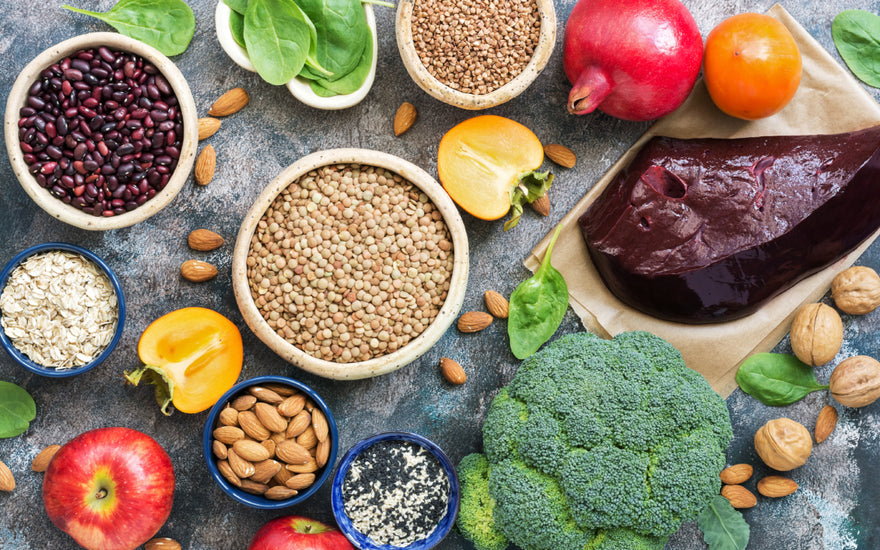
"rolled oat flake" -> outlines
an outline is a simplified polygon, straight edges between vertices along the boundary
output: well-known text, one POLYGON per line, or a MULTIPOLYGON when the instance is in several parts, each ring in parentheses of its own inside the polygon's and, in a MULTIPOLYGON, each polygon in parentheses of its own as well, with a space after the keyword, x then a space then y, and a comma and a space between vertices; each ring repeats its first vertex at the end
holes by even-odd
POLYGON ((427 537, 433 532, 446 513, 449 493, 449 481, 439 462, 428 450, 414 443, 403 441, 381 441, 367 448, 353 461, 343 483, 342 490, 345 512, 351 520, 354 527, 377 543, 402 547, 427 537))

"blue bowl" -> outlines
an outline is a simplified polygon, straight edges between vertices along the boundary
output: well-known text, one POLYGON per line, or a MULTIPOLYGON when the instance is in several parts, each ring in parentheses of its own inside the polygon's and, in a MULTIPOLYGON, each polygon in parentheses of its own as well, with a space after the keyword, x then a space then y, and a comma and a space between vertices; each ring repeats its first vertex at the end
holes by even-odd
POLYGON ((338 447, 338 432, 335 420, 325 401, 311 388, 303 383, 290 378, 278 376, 260 376, 243 381, 235 385, 219 399, 212 408, 206 422, 203 434, 203 453, 211 475, 225 493, 240 503, 259 509, 282 509, 299 503, 307 499, 318 490, 329 477, 336 459, 338 447), (247 387, 271 383, 291 386, 309 397, 320 409, 326 418, 329 428, 329 435, 331 442, 331 448, 327 463, 316 475, 314 483, 305 491, 285 500, 274 500, 248 493, 230 484, 219 471, 212 448, 213 440, 213 431, 217 426, 219 413, 233 397, 243 392, 247 387))
POLYGON ((386 432, 367 437, 356 444, 345 454, 338 467, 331 487, 331 505, 334 516, 340 530, 357 549, 364 550, 427 550, 437 545, 448 533, 454 525, 458 510, 460 496, 458 479, 454 467, 441 448, 423 436, 408 432, 386 432), (439 462, 449 481, 449 492, 446 513, 429 536, 402 547, 377 543, 355 528, 344 510, 342 491, 342 485, 353 460, 373 444, 383 441, 404 441, 414 443, 428 450, 439 462))
POLYGON ((15 361, 28 370, 39 375, 57 378, 70 377, 89 371, 105 360, 117 345, 123 331, 125 315, 125 305, 123 292, 118 278, 108 265, 99 257, 92 252, 82 247, 71 244, 58 242, 48 242, 28 248, 18 254, 9 261, 0 273, 0 292, 5 287, 13 270, 28 257, 41 252, 53 250, 63 250, 78 254, 88 259, 99 267, 109 279, 117 297, 117 324, 115 333, 112 339, 105 349, 91 362, 78 367, 67 369, 57 369, 41 365, 31 360, 13 345, 4 330, 0 329, 0 342, 5 350, 15 361))

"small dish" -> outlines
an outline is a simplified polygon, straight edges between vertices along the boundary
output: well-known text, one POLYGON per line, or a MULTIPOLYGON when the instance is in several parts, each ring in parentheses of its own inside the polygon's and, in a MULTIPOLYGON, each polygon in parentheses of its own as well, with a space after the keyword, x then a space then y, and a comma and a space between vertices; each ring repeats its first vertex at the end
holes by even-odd
POLYGON ((96 367, 110 355, 118 343, 123 331, 125 315, 125 304, 123 292, 117 276, 103 260, 92 252, 82 247, 66 243, 56 242, 49 242, 30 247, 19 253, 10 260, 0 273, 0 294, 5 287, 9 278, 15 268, 28 258, 38 253, 56 250, 72 252, 84 257, 100 268, 109 280, 116 294, 117 306, 117 322, 114 334, 110 342, 97 357, 87 364, 78 367, 62 369, 44 366, 33 361, 15 346, 2 328, 0 328, 0 343, 9 355, 20 365, 26 369, 38 375, 55 378, 61 378, 73 376, 86 372, 96 367))
POLYGON ((338 432, 335 420, 327 404, 312 388, 294 379, 278 376, 261 376, 240 382, 223 395, 212 408, 207 419, 203 434, 203 453, 211 476, 224 492, 238 502, 254 508, 271 510, 285 508, 302 502, 315 493, 329 477, 336 459, 338 447, 338 432), (249 388, 269 384, 288 386, 306 395, 322 412, 327 421, 329 431, 328 436, 331 443, 330 452, 326 463, 315 477, 314 481, 307 489, 292 497, 282 500, 274 500, 246 492, 232 485, 220 472, 212 447, 214 438, 213 431, 218 426, 220 413, 234 396, 241 394, 249 388))
POLYGON ((423 436, 408 432, 385 432, 368 437, 358 442, 344 455, 338 466, 331 486, 331 507, 339 529, 353 545, 361 550, 427 550, 439 544, 453 527, 458 511, 460 496, 459 484, 455 468, 440 447, 423 436), (388 544, 379 544, 355 528, 345 509, 342 490, 345 478, 354 460, 366 450, 377 443, 400 441, 411 443, 426 449, 439 463, 449 482, 446 511, 437 525, 428 536, 415 541, 406 546, 396 546, 388 544))
POLYGON ((417 166, 390 154, 365 149, 337 149, 317 152, 302 158, 284 170, 262 192, 246 215, 239 232, 233 254, 233 288, 239 308, 248 326, 263 342, 284 359, 302 369, 317 375, 333 379, 360 379, 386 374, 416 360, 436 343, 458 315, 463 303, 468 274, 468 249, 467 234, 462 220, 454 203, 438 182, 417 166), (446 298, 433 321, 416 337, 398 349, 384 355, 357 362, 334 362, 314 357, 278 335, 264 319, 256 305, 249 285, 247 261, 252 238, 262 217, 278 195, 302 176, 321 167, 350 163, 382 168, 400 176, 424 192, 440 213, 451 235, 453 256, 453 266, 446 298))
POLYGON ((529 62, 520 74, 496 90, 483 95, 464 93, 447 86, 430 73, 421 61, 415 49, 412 28, 413 11, 416 0, 399 0, 396 16, 395 29, 398 48, 406 70, 417 85, 430 95, 442 102, 468 110, 481 110, 502 104, 516 97, 524 91, 544 69, 552 53, 555 44, 556 30, 556 18, 553 0, 537 0, 538 13, 541 23, 541 28, 539 38, 529 62))
POLYGON ((130 226, 148 218, 168 205, 176 196, 189 176, 195 159, 197 143, 197 114, 191 91, 183 75, 171 60, 152 47, 137 40, 116 33, 99 32, 81 35, 62 42, 43 51, 22 70, 12 87, 6 105, 4 128, 7 152, 15 174, 24 189, 37 204, 50 215, 73 226, 88 230, 108 230, 130 226), (177 165, 165 186, 146 202, 130 211, 106 217, 91 215, 65 203, 40 185, 31 173, 20 146, 19 129, 20 109, 26 105, 30 89, 43 70, 77 51, 102 46, 135 54, 152 63, 167 80, 177 99, 183 126, 183 137, 177 165))
MULTIPOLYGON (((369 92, 375 79, 378 55, 378 44, 376 22, 372 5, 368 3, 363 3, 363 7, 372 36, 374 53, 370 71, 364 84, 356 91, 350 94, 322 97, 314 93, 306 80, 298 78, 291 79, 286 85, 291 94, 299 101, 311 107, 324 110, 337 110, 349 108, 357 104, 364 99, 369 92)), ((218 0, 215 12, 215 27, 218 40, 222 48, 235 63, 247 71, 256 72, 256 68, 251 62, 246 50, 239 45, 233 37, 229 22, 231 13, 231 9, 222 0, 218 0)))

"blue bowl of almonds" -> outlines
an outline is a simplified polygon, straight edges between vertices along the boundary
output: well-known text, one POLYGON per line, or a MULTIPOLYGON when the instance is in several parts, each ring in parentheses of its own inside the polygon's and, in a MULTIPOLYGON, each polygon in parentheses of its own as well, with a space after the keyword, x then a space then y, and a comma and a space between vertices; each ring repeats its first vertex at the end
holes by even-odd
POLYGON ((447 535, 455 522, 459 504, 459 484, 454 467, 445 454, 436 444, 420 435, 407 432, 387 432, 371 436, 355 444, 345 455, 338 466, 331 489, 331 507, 340 530, 354 546, 362 550, 426 550, 435 546, 447 535))
POLYGON ((124 297, 118 278, 102 259, 85 248, 67 243, 49 242, 28 248, 11 259, 0 273, 0 343, 13 359, 24 368, 39 375, 58 378, 77 375, 92 369, 105 360, 115 348, 122 334, 125 315, 124 297))

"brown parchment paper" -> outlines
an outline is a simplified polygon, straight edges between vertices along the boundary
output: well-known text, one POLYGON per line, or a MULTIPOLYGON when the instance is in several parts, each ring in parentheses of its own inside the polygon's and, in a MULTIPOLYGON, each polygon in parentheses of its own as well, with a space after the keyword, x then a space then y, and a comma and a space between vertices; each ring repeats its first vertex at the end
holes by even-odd
MULTIPOLYGON (((588 330, 605 337, 632 330, 646 330, 664 338, 680 350, 688 366, 704 375, 718 393, 726 397, 736 388, 735 375, 738 365, 751 354, 771 350, 788 331, 794 312, 803 304, 819 300, 828 289, 835 274, 851 265, 878 236, 879 231, 851 253, 826 269, 811 276, 775 298, 748 317, 731 322, 706 325, 688 325, 659 320, 630 308, 615 298, 605 287, 591 261, 577 224, 577 219, 642 145, 654 135, 688 138, 716 137, 725 138, 772 135, 825 134, 851 131, 880 124, 880 107, 853 77, 828 54, 790 14, 777 4, 767 12, 782 22, 792 33, 800 49, 803 62, 802 80, 795 97, 782 111, 766 119, 748 122, 725 115, 714 106, 701 79, 688 99, 680 109, 656 123, 624 154, 560 223, 562 230, 554 249, 552 263, 562 273, 569 287, 570 304, 588 330)), ((550 239, 552 231, 533 250, 524 263, 533 272, 538 266, 550 239)))

